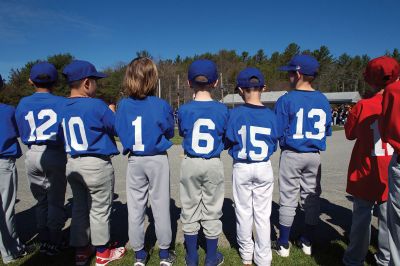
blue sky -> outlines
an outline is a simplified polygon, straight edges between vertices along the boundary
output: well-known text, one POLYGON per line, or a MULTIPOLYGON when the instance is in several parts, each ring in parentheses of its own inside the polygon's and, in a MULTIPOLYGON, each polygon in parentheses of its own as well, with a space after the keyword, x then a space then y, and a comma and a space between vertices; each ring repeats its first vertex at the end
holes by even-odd
POLYGON ((0 0, 0 74, 7 79, 11 68, 19 68, 29 61, 45 58, 50 55, 69 52, 77 58, 91 61, 100 69, 115 65, 121 62, 129 62, 139 50, 147 49, 155 58, 174 58, 178 55, 189 56, 206 52, 216 52, 221 49, 234 49, 239 53, 247 51, 253 54, 262 47, 268 56, 275 51, 282 51, 290 42, 296 42, 303 49, 316 49, 323 45, 327 45, 335 56, 345 52, 351 54, 367 54, 373 57, 381 55, 387 50, 400 47, 398 0, 320 0, 286 1, 252 0, 238 1, 212 0, 195 1, 187 0, 163 0, 135 1, 131 0, 95 1, 70 0, 66 1, 43 0, 0 0))

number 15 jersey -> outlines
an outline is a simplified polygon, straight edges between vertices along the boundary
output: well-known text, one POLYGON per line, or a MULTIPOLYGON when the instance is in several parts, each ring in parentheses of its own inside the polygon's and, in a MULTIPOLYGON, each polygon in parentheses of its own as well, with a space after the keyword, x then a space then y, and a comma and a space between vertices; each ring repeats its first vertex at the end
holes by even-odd
POLYGON ((229 114, 227 107, 223 104, 216 101, 211 100, 209 101, 192 101, 181 106, 178 111, 179 129, 179 134, 184 138, 182 145, 185 153, 191 156, 210 159, 208 158, 218 157, 224 148, 224 137, 229 114))
POLYGON ((330 136, 332 133, 331 122, 331 109, 327 99, 320 91, 313 91, 293 90, 282 96, 278 100, 275 106, 275 112, 278 117, 278 120, 282 125, 284 135, 280 139, 280 146, 282 150, 286 149, 301 152, 313 152, 324 151, 326 148, 326 136, 330 136))

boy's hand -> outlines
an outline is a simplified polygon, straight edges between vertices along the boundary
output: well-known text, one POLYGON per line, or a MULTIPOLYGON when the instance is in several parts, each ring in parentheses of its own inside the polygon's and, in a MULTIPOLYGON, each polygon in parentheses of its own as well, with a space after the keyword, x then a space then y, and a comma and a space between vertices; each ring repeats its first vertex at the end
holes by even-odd
POLYGON ((111 103, 111 105, 110 103, 108 107, 111 108, 109 109, 115 113, 116 111, 116 105, 114 103, 111 103))

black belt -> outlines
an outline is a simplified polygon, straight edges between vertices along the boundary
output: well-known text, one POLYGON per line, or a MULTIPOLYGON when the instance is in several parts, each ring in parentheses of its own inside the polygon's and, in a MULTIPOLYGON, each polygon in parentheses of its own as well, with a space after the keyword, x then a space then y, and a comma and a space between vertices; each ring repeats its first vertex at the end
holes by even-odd
POLYGON ((186 156, 190 158, 196 158, 207 159, 220 158, 220 155, 215 156, 208 158, 201 157, 197 156, 194 156, 188 153, 185 153, 185 157, 186 156))

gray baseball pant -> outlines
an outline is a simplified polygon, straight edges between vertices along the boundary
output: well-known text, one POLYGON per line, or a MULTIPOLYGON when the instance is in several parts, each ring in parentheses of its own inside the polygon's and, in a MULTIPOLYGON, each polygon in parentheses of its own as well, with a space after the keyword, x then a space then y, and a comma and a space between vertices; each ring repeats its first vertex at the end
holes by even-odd
POLYGON ((158 241, 158 245, 160 249, 168 249, 171 243, 172 235, 170 215, 170 175, 169 164, 167 155, 156 155, 152 156, 130 156, 128 162, 126 184, 128 212, 129 220, 129 237, 133 251, 138 251, 144 248, 145 234, 144 221, 147 204, 149 198, 154 219, 156 236, 158 241))
POLYGON ((74 247, 84 247, 88 245, 91 238, 91 243, 95 246, 99 246, 106 245, 110 239, 110 217, 113 197, 114 183, 114 170, 110 159, 88 156, 86 157, 68 158, 67 169, 67 178, 72 190, 73 196, 73 203, 72 212, 70 245, 74 247))
POLYGON ((17 184, 18 180, 17 171, 14 158, 0 158, 0 194, 2 207, 0 211, 0 251, 4 264, 14 259, 23 249, 17 234, 16 230, 15 211, 14 207, 15 207, 17 192, 17 184))
POLYGON ((279 180, 280 198, 279 221, 280 224, 288 227, 292 226, 298 204, 298 196, 300 192, 300 203, 305 213, 305 223, 309 225, 317 225, 320 213, 320 203, 321 185, 320 187, 321 171, 320 154, 316 152, 306 153, 299 153, 288 150, 283 150, 280 159, 279 180))
POLYGON ((61 233, 66 220, 66 215, 64 206, 66 187, 66 163, 67 161, 66 154, 62 146, 57 147, 42 145, 32 145, 26 154, 25 165, 30 187, 33 197, 37 200, 36 209, 36 218, 40 241, 47 242, 54 244, 59 244, 61 237, 61 233))
POLYGON ((185 234, 192 235, 197 234, 200 229, 200 223, 203 228, 204 233, 207 238, 212 239, 218 238, 222 231, 222 224, 220 220, 224 198, 224 176, 223 165, 220 158, 202 159, 204 158, 194 158, 185 156, 182 162, 181 168, 180 189, 180 196, 182 207, 181 217, 182 229, 185 234))
POLYGON ((389 188, 389 192, 387 206, 387 217, 389 232, 389 243, 391 258, 389 265, 394 266, 400 266, 400 164, 398 161, 398 154, 394 153, 392 157, 389 168, 388 184, 389 188))
MULTIPOLYGON (((372 214, 375 204, 375 203, 367 201, 354 197, 352 223, 350 237, 350 242, 344 255, 343 260, 344 265, 349 266, 362 266, 364 263, 370 243, 371 233, 371 224, 372 214)), ((376 205, 378 216, 378 240, 377 265, 388 266, 390 258, 387 221, 387 202, 376 205)))

